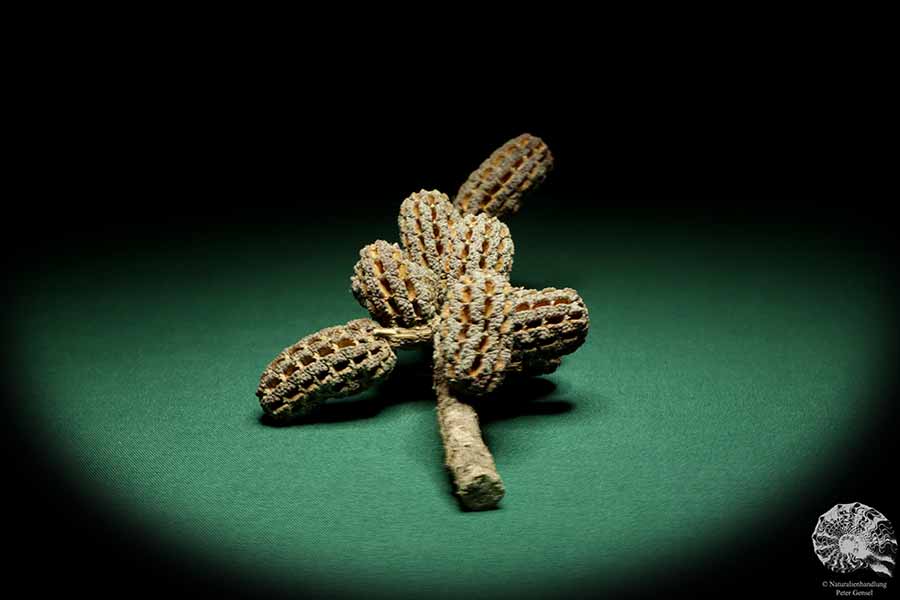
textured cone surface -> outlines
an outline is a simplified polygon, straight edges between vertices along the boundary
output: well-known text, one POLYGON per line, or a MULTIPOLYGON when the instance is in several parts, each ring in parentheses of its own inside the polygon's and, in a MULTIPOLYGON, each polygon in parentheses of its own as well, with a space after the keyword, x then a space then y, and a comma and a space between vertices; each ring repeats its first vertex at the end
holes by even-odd
POLYGON ((326 399, 347 396, 364 390, 389 374, 395 365, 396 357, 387 341, 373 336, 372 331, 379 326, 369 319, 357 319, 344 325, 327 328, 304 338, 284 350, 270 363, 262 374, 256 394, 264 411, 277 419, 285 419, 291 416, 304 414, 326 399))
POLYGON ((511 140, 495 151, 469 177, 457 193, 454 203, 461 213, 472 214, 485 213, 499 217, 518 212, 523 194, 540 184, 552 168, 553 158, 549 149, 541 139, 526 133, 511 140))
POLYGON ((510 294, 513 304, 513 309, 509 316, 513 341, 512 361, 526 369, 539 369, 553 366, 553 360, 577 350, 585 340, 589 327, 589 318, 586 306, 576 291, 570 288, 536 290, 519 288, 510 294))
POLYGON ((511 271, 513 263, 514 245, 507 226, 496 218, 486 214, 472 215, 460 215, 443 193, 423 190, 413 194, 402 202, 398 219, 401 241, 408 255, 412 261, 430 269, 440 277, 445 283, 475 269, 490 270, 506 275, 511 271))
POLYGON ((485 214, 466 215, 453 227, 453 250, 446 259, 445 271, 448 277, 455 279, 475 270, 489 270, 508 277, 513 265, 514 245, 507 226, 496 218, 485 214))
POLYGON ((351 280, 351 288, 354 296, 379 324, 387 326, 413 327, 426 324, 437 314, 440 289, 439 279, 433 272, 409 259, 397 245, 379 240, 362 249, 351 280))
POLYGON ((411 260, 444 278, 446 270, 446 259, 453 247, 453 228, 461 217, 446 195, 435 190, 431 191, 420 190, 406 198, 401 204, 398 220, 401 242, 411 260))
POLYGON ((466 274, 449 285, 440 320, 435 329, 435 354, 440 353, 443 375, 453 392, 473 396, 483 395, 495 389, 503 380, 507 367, 510 363, 513 343, 508 315, 514 304, 509 298, 512 290, 504 276, 492 272, 475 270, 466 274))

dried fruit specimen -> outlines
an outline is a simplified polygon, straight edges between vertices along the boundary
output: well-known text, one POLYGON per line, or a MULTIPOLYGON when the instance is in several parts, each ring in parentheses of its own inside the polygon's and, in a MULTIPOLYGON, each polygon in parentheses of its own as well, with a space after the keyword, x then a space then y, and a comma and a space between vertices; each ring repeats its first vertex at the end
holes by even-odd
POLYGON ((547 146, 541 139, 526 133, 511 140, 495 151, 473 172, 461 187, 455 198, 454 203, 461 213, 476 214, 482 212, 499 217, 516 213, 520 208, 522 195, 542 182, 553 166, 553 157, 547 146))
POLYGON ((513 342, 508 316, 514 304, 509 298, 512 289, 504 276, 493 272, 473 270, 449 285, 440 320, 435 329, 435 354, 440 356, 444 371, 440 376, 447 381, 453 392, 464 395, 479 396, 494 390, 503 380, 511 358, 513 342))
POLYGON ((463 185, 454 202, 438 191, 420 190, 402 201, 398 221, 403 249, 380 239, 362 249, 350 281, 353 294, 374 320, 360 319, 307 336, 280 353, 264 371, 256 393, 265 412, 279 419, 306 413, 325 400, 358 393, 388 375, 397 361, 393 349, 432 343, 433 381, 440 432, 445 450, 445 462, 454 479, 455 491, 465 507, 481 510, 497 506, 506 491, 481 433, 476 411, 463 398, 489 394, 509 375, 524 376, 554 372, 563 357, 583 344, 589 325, 587 307, 572 288, 533 290, 511 287, 508 279, 513 263, 514 245, 508 229, 496 216, 517 212, 522 194, 540 182, 552 166, 552 156, 542 140, 524 133, 494 152, 463 185))
POLYGON ((814 550, 823 565, 836 572, 843 573, 851 572, 867 567, 874 571, 891 576, 897 550, 897 541, 891 524, 885 516, 875 509, 857 502, 852 504, 838 504, 819 517, 812 539, 814 550))
POLYGON ((426 323, 435 316, 438 306, 439 284, 438 279, 432 271, 410 260, 397 245, 378 240, 362 249, 351 280, 351 289, 356 298, 378 323, 387 326, 415 327, 426 323))
POLYGON ((305 337, 282 351, 267 367, 261 377, 256 394, 264 411, 275 419, 283 420, 295 415, 305 414, 328 398, 337 398, 354 394, 366 389, 389 374, 395 365, 396 357, 389 343, 373 334, 378 325, 369 319, 357 319, 340 326, 330 327, 305 337))

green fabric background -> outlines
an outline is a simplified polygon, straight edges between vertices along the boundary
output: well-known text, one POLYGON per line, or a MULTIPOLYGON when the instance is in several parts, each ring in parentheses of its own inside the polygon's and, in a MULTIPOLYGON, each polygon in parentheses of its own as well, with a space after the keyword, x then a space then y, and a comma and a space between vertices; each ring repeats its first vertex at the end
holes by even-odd
POLYGON ((507 389, 484 415, 484 431, 508 491, 499 510, 472 514, 459 510, 444 470, 427 369, 415 353, 404 352, 392 379, 373 391, 327 406, 314 422, 279 428, 263 425, 254 392, 261 371, 277 352, 305 334, 364 315, 349 292, 349 277, 359 247, 377 238, 397 240, 391 206, 374 222, 305 224, 264 232, 209 232, 186 244, 169 240, 86 259, 64 259, 23 282, 15 314, 20 351, 30 365, 23 376, 34 399, 21 416, 53 460, 91 499, 122 519, 122 536, 152 538, 171 554, 282 587, 391 595, 543 594, 585 584, 613 586, 658 576, 671 567, 722 551, 826 471, 879 412, 878 394, 892 324, 881 272, 865 253, 777 227, 751 232, 686 222, 669 224, 609 223, 529 207, 508 222, 517 246, 512 282, 533 287, 570 286, 579 290, 590 309, 591 331, 586 344, 545 381, 507 389))

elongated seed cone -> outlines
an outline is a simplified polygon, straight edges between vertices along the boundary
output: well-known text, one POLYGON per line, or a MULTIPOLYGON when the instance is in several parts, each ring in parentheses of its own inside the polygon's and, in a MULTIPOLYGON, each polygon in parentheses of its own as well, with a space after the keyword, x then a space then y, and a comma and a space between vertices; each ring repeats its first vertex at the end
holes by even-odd
POLYGON ((553 158, 549 149, 541 139, 526 133, 514 138, 492 153, 469 177, 461 187, 455 198, 454 203, 461 213, 474 214, 483 212, 499 217, 516 213, 520 207, 523 194, 540 184, 552 168, 553 158))
POLYGON ((303 338, 283 351, 270 363, 262 374, 256 394, 264 411, 278 420, 284 420, 292 416, 305 414, 327 399, 346 396, 361 392, 389 374, 396 363, 396 357, 388 342, 371 334, 379 325, 370 319, 357 319, 342 325, 327 328, 303 338))
POLYGON ((513 307, 511 298, 512 289, 504 276, 488 271, 473 270, 448 285, 447 293, 440 320, 435 329, 435 353, 440 355, 444 371, 442 375, 455 393, 471 396, 483 395, 493 390, 503 381, 507 367, 510 363, 513 344, 508 316, 513 307))
POLYGON ((421 190, 412 194, 401 203, 398 221, 401 242, 411 260, 431 270, 443 279, 447 269, 446 260, 453 247, 453 226, 462 218, 446 195, 436 190, 429 191, 421 190))
POLYGON ((509 295, 514 305, 509 317, 513 341, 512 361, 528 369, 550 368, 553 360, 577 350, 585 340, 589 327, 588 311, 581 297, 571 288, 537 290, 518 288, 509 295))
POLYGON ((362 249, 351 280, 351 289, 355 297, 377 322, 384 326, 414 327, 428 323, 437 313, 441 289, 438 277, 430 270, 410 260, 397 245, 379 240, 362 249))
POLYGON ((449 278, 458 278, 467 273, 476 270, 492 271, 508 277, 513 265, 514 245, 507 226, 496 218, 485 214, 463 216, 453 229, 453 248, 446 261, 445 269, 449 278))

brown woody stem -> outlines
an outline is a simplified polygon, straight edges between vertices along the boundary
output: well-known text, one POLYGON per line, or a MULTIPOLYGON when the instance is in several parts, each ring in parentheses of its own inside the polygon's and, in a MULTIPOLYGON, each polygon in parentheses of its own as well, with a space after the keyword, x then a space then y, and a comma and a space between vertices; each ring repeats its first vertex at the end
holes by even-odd
POLYGON ((384 338, 393 348, 400 348, 431 343, 433 335, 431 327, 428 325, 416 326, 418 327, 406 328, 397 327, 393 328, 378 328, 372 331, 375 336, 384 338))
POLYGON ((437 415, 445 452, 445 463, 452 475, 459 499, 466 508, 473 510, 482 510, 495 508, 506 492, 490 451, 483 441, 477 414, 471 405, 461 401, 453 395, 443 375, 443 369, 436 364, 434 372, 434 387, 437 397, 437 415))

